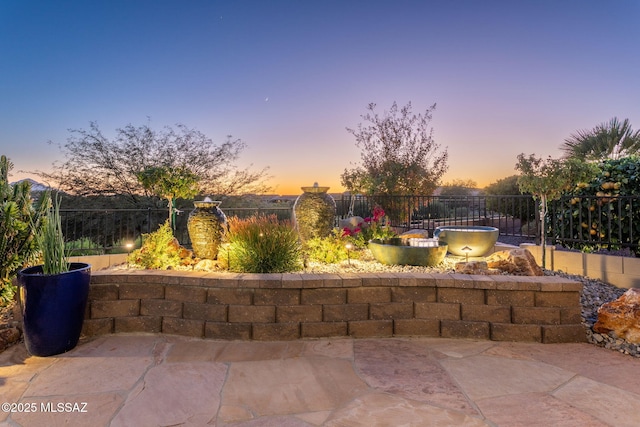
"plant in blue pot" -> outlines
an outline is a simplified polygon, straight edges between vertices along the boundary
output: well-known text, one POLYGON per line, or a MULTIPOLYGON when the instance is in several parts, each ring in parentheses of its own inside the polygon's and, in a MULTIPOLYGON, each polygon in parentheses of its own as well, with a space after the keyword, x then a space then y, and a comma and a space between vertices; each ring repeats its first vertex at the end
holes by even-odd
POLYGON ((20 299, 23 317, 23 330, 26 348, 33 356, 49 356, 66 352, 77 346, 82 329, 89 291, 91 267, 88 263, 70 263, 66 255, 60 215, 60 198, 56 198, 55 203, 51 203, 51 196, 47 193, 44 197, 48 197, 50 207, 48 213, 42 219, 42 223, 32 225, 38 245, 41 251, 43 264, 23 269, 18 274, 18 282, 20 290, 20 299))

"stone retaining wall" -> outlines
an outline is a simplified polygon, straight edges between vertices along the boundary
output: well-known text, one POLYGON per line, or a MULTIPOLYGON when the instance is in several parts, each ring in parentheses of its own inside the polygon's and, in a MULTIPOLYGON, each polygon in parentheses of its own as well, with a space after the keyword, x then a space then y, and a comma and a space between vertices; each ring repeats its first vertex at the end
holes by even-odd
POLYGON ((580 283, 558 277, 479 276, 456 274, 393 274, 242 274, 151 271, 119 272, 98 271, 93 273, 84 331, 85 335, 131 332, 164 333, 223 340, 290 340, 310 338, 349 336, 357 337, 424 336, 552 343, 585 341, 585 329, 581 324, 580 283))

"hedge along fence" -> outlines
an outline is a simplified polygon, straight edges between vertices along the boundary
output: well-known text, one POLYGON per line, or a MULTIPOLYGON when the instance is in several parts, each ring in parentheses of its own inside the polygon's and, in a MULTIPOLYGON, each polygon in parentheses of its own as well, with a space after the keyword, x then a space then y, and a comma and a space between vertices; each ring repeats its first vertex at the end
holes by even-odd
POLYGON ((413 273, 355 274, 242 274, 152 271, 121 272, 97 271, 93 275, 84 329, 84 335, 139 332, 174 334, 203 338, 231 340, 294 340, 304 338, 421 336, 553 343, 586 341, 585 329, 581 324, 580 283, 556 276, 532 277, 413 273))

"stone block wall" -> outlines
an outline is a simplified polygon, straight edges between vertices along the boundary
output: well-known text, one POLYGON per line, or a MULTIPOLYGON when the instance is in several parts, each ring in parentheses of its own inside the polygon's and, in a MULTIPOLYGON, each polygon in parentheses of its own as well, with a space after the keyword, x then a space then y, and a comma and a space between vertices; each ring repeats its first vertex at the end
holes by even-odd
POLYGON ((558 277, 479 276, 456 274, 389 273, 379 274, 248 274, 142 271, 128 272, 98 271, 93 273, 84 329, 85 335, 139 332, 175 334, 203 338, 231 340, 290 340, 339 336, 363 337, 421 336, 552 343, 586 341, 585 329, 581 324, 580 283, 558 277))
MULTIPOLYGON (((640 287, 640 258, 626 257, 612 255, 594 254, 560 250, 556 250, 555 246, 551 245, 546 248, 545 256, 547 269, 569 273, 597 279, 621 288, 635 288, 640 287)), ((521 247, 528 249, 534 256, 538 265, 542 265, 542 247, 531 244, 522 244, 521 247)))

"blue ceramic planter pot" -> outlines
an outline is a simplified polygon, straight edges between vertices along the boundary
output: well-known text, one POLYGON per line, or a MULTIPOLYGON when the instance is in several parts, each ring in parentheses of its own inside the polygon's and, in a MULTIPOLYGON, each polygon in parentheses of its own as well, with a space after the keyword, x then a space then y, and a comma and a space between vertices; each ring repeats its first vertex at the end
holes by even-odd
POLYGON ((66 352, 74 348, 77 344, 81 333, 87 302, 90 282, 91 266, 85 263, 70 263, 70 271, 55 275, 43 275, 41 266, 36 266, 24 269, 18 273, 18 279, 22 309, 25 345, 30 354, 37 356, 49 356, 66 352))

